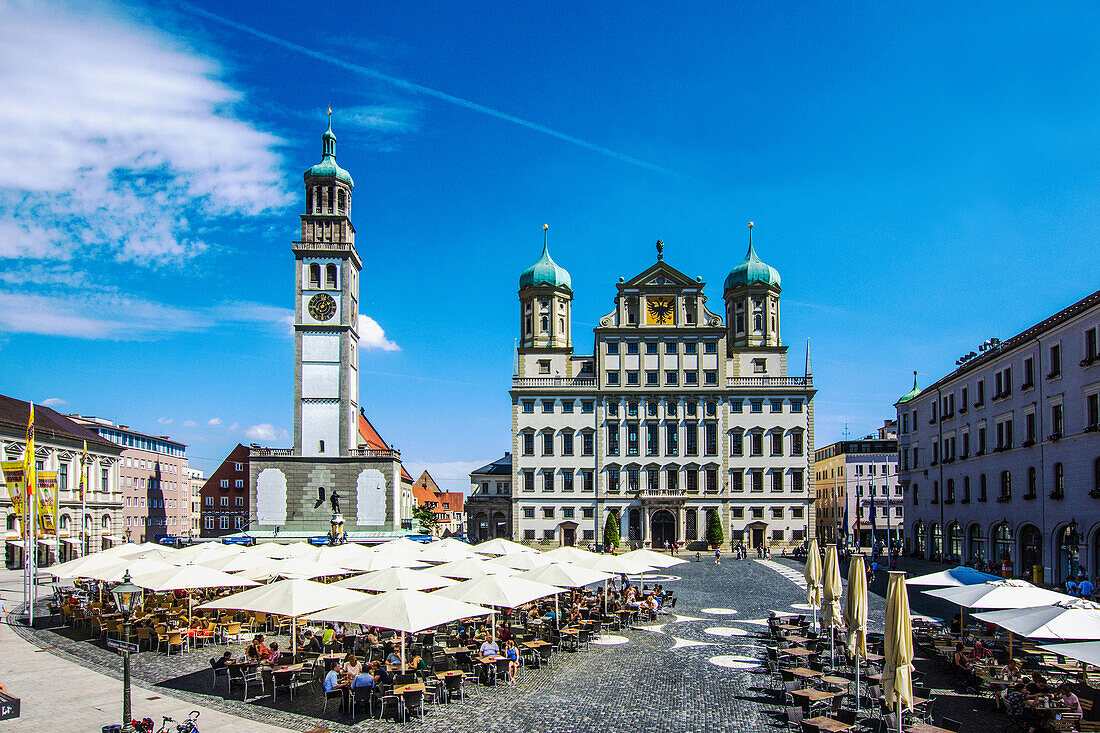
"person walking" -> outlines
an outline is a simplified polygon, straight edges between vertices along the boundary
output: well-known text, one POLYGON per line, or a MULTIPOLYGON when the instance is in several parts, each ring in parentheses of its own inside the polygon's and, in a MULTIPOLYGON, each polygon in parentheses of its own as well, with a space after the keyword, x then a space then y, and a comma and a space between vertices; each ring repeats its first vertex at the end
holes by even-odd
POLYGON ((720 565, 721 551, 720 547, 716 547, 715 550, 715 565, 720 565))

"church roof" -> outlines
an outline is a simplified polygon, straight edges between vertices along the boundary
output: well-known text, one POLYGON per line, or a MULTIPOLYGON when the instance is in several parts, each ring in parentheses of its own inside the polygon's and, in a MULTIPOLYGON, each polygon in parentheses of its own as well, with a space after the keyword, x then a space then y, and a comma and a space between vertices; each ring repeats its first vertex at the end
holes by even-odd
POLYGON ((512 468, 512 458, 511 453, 506 453, 503 457, 495 461, 472 472, 474 474, 505 475, 510 475, 512 468))

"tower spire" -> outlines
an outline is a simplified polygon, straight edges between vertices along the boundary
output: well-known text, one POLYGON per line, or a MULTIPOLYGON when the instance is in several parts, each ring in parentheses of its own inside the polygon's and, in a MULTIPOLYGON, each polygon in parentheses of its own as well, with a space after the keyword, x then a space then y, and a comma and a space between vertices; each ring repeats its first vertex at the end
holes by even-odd
POLYGON ((748 224, 748 234, 749 246, 749 250, 751 253, 753 249, 752 236, 752 231, 754 227, 754 222, 750 221, 748 224))
POLYGON ((327 109, 328 124, 326 132, 322 135, 322 152, 323 158, 330 158, 335 159, 335 154, 336 138, 332 130, 331 119, 332 121, 332 109, 330 105, 327 109))
POLYGON ((807 337, 806 351, 805 364, 805 377, 811 377, 812 375, 810 341, 807 337))

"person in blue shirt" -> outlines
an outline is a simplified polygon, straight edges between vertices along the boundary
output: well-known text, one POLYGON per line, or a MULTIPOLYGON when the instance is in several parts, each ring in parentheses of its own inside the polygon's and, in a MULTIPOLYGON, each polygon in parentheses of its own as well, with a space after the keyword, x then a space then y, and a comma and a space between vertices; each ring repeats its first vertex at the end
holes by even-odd
POLYGON ((1078 586, 1076 582, 1071 578, 1067 579, 1065 583, 1065 587, 1066 593, 1072 596, 1078 595, 1078 586))
POLYGON ((364 687, 369 688, 374 686, 375 682, 373 675, 368 671, 364 671, 356 676, 352 682, 351 687, 354 688, 362 688, 364 687))
POLYGON ((339 687, 339 678, 334 660, 329 660, 325 662, 327 671, 323 683, 325 693, 330 692, 339 687))
POLYGON ((504 655, 509 661, 508 670, 508 685, 515 685, 515 679, 519 666, 519 656, 513 640, 510 639, 505 642, 504 655))
POLYGON ((1094 592, 1094 585, 1086 576, 1082 576, 1078 585, 1078 589, 1080 597, 1087 599, 1091 598, 1094 592))

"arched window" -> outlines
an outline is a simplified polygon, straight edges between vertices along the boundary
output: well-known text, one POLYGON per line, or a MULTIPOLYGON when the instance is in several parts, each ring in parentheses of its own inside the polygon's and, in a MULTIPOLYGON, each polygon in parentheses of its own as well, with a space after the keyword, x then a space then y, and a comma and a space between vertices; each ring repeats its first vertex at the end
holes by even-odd
POLYGON ((109 530, 111 523, 110 516, 106 514, 102 516, 101 525, 102 529, 109 530))
POLYGON ((969 559, 972 561, 984 561, 985 552, 984 551, 984 539, 982 535, 981 525, 975 523, 969 528, 968 533, 969 559))
POLYGON ((329 189, 328 194, 327 209, 328 213, 332 213, 335 200, 335 187, 329 189))
POLYGON ((309 267, 309 286, 312 288, 319 288, 321 280, 321 272, 320 265, 316 263, 312 263, 309 267))
POLYGON ((762 314, 758 313, 754 315, 754 330, 758 332, 762 330, 762 314))
POLYGON ((60 517, 59 525, 60 529, 65 529, 66 531, 69 527, 70 522, 70 518, 68 514, 65 514, 60 517))
POLYGON ((1064 496, 1064 477, 1064 465, 1060 462, 1054 464, 1053 469, 1053 491, 1056 496, 1064 496))
POLYGON ((1001 472, 1000 477, 1000 498, 1003 500, 1007 500, 1011 498, 1011 472, 1006 470, 1001 472))
POLYGON ((306 188, 306 213, 312 212, 313 208, 313 188, 306 188))
POLYGON ((544 333, 548 332, 549 328, 549 321, 547 316, 542 316, 541 321, 541 331, 544 333))
POLYGON ((313 196, 314 208, 314 213, 322 213, 322 198, 321 193, 322 189, 315 187, 313 196))
POLYGON ((328 264, 326 267, 326 287, 330 289, 337 289, 337 266, 334 264, 328 264))
POLYGON ((342 189, 338 189, 337 196, 338 213, 344 213, 346 208, 346 192, 342 189))

